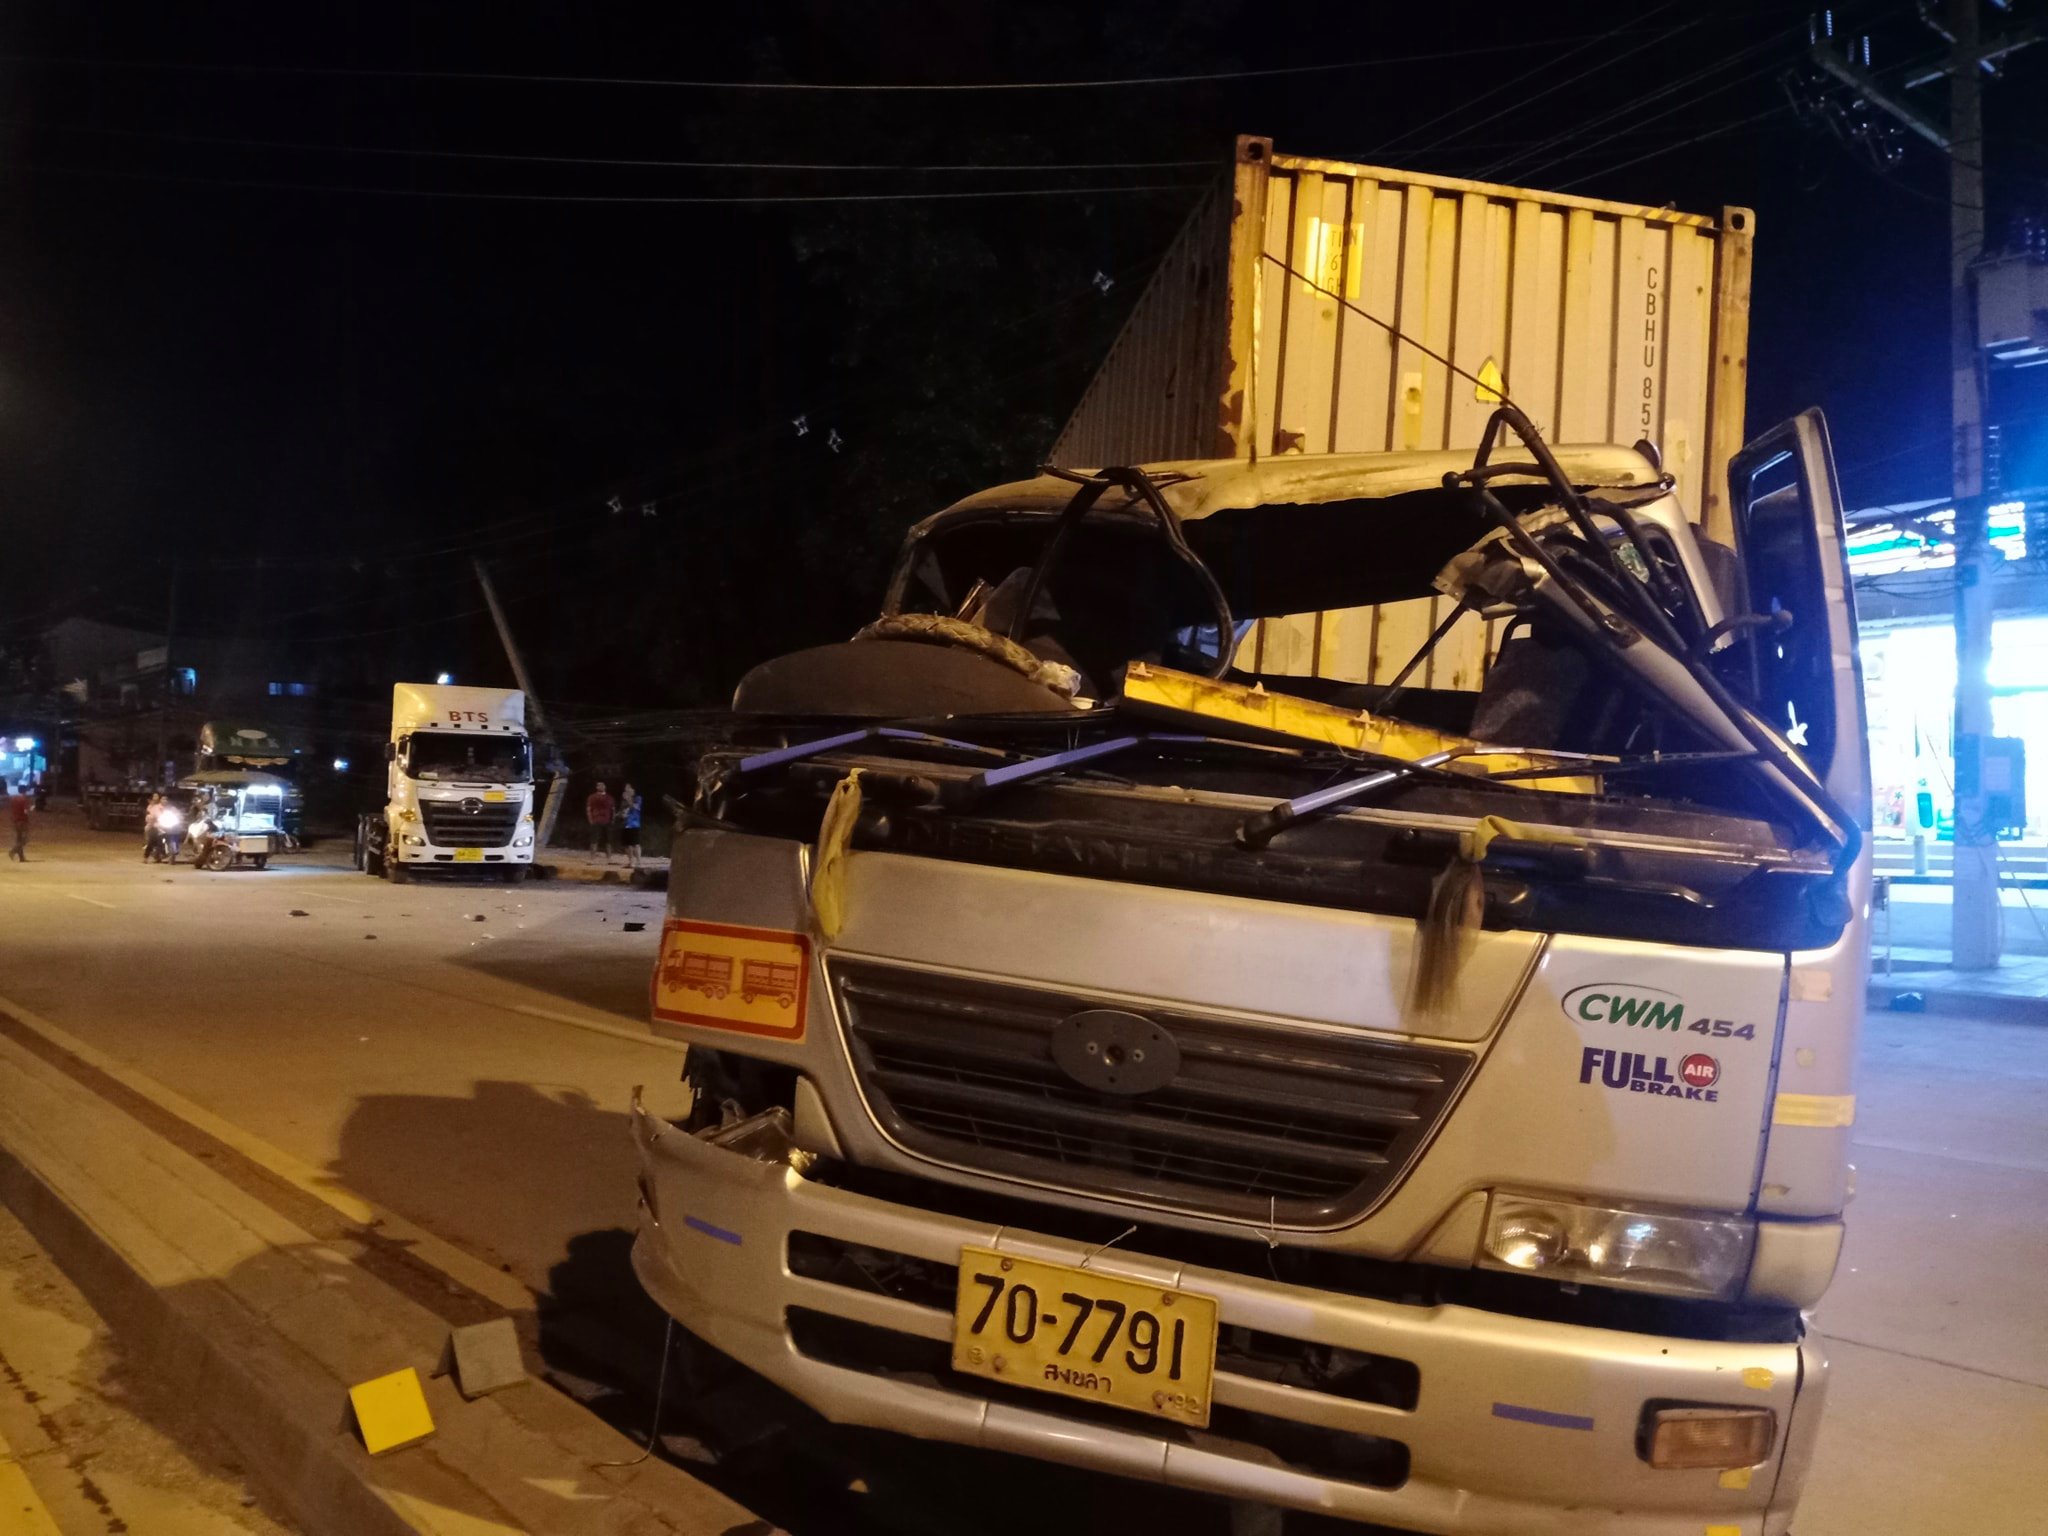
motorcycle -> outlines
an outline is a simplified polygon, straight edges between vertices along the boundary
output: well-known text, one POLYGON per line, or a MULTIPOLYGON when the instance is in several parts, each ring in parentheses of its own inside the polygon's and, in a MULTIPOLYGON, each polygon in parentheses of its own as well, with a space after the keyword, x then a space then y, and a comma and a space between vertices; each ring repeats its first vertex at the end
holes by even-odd
POLYGON ((145 858, 158 862, 177 863, 185 835, 185 815, 177 807, 167 804, 160 807, 153 813, 145 858))

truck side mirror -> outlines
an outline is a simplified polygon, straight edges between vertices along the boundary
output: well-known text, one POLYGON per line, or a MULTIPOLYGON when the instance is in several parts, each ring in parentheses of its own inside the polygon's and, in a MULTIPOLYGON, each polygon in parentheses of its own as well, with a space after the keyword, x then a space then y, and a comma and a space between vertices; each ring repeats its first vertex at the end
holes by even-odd
POLYGON ((398 743, 387 741, 384 745, 384 758, 387 763, 396 762, 398 743))

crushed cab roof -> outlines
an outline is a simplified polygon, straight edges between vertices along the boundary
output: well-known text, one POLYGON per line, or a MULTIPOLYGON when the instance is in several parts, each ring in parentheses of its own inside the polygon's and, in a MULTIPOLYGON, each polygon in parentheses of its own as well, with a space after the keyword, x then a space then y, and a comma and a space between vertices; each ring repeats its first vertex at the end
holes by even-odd
MULTIPOLYGON (((1469 470, 1475 457, 1470 449, 1425 452, 1285 455, 1250 461, 1241 459, 1169 461, 1140 466, 1153 477, 1182 477, 1160 487, 1164 499, 1180 521, 1194 522, 1217 513, 1271 505, 1302 505, 1387 497, 1441 486, 1445 474, 1469 470)), ((1560 447, 1553 450, 1565 473, 1582 489, 1642 487, 1657 484, 1662 473, 1639 450, 1604 444, 1560 447)), ((994 511, 1057 511, 1072 499, 1078 486, 1061 476, 1043 474, 976 492, 952 504, 930 521, 941 521, 963 513, 994 511)), ((1115 487, 1096 506, 1105 511, 1129 506, 1130 493, 1115 487)), ((1505 443, 1496 452, 1496 463, 1527 459, 1519 444, 1505 443)))

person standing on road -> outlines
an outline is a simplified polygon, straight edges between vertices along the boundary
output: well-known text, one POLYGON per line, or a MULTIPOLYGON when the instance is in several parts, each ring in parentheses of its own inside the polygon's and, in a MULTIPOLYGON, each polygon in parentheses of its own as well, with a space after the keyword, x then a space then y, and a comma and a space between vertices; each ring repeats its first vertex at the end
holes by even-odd
POLYGON ((629 868, 638 869, 640 862, 640 838, 642 798, 629 782, 622 787, 618 803, 618 843, 626 857, 629 868))
POLYGON ((26 849, 29 837, 32 801, 18 781, 8 803, 14 838, 9 857, 17 861, 26 863, 26 849))
POLYGON ((145 807, 145 844, 142 857, 144 862, 162 861, 164 854, 164 838, 160 817, 166 803, 162 793, 152 793, 145 807))
POLYGON ((613 826, 616 804, 604 781, 599 781, 586 802, 586 819, 591 831, 591 842, 593 850, 600 854, 605 864, 609 864, 612 848, 613 826))

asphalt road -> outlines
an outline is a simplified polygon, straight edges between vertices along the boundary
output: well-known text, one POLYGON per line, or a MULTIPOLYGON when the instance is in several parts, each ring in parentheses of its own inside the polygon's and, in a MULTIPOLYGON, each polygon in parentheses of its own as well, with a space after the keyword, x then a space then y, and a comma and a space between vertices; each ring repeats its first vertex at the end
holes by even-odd
MULTIPOLYGON (((0 866, 0 1000, 31 1011, 343 1189, 392 1210, 543 1297, 543 1343, 560 1380, 622 1424, 645 1426, 644 1373, 656 1356, 659 1325, 624 1265, 635 1196, 624 1106, 637 1083, 657 1110, 680 1103, 677 1052, 640 1035, 661 898, 598 886, 390 886, 351 871, 339 845, 256 871, 207 874, 140 863, 138 839, 90 833, 64 808, 38 821, 29 864, 0 866)), ((1860 1184, 1843 1271, 1818 1317, 1834 1363, 1833 1398, 1799 1536, 2034 1532, 2048 1449, 2048 1027, 1876 1014, 1868 1030, 1856 1142, 1860 1184)), ((804 1536, 834 1532, 1027 1532, 1051 1506, 1074 1536, 1170 1524, 1189 1536, 1222 1531, 1220 1506, 1179 1494, 889 1439, 821 1434, 745 1385, 712 1381, 676 1407, 665 1448, 686 1462, 705 1460, 695 1436, 719 1440, 729 1454, 712 1479, 804 1536)))

